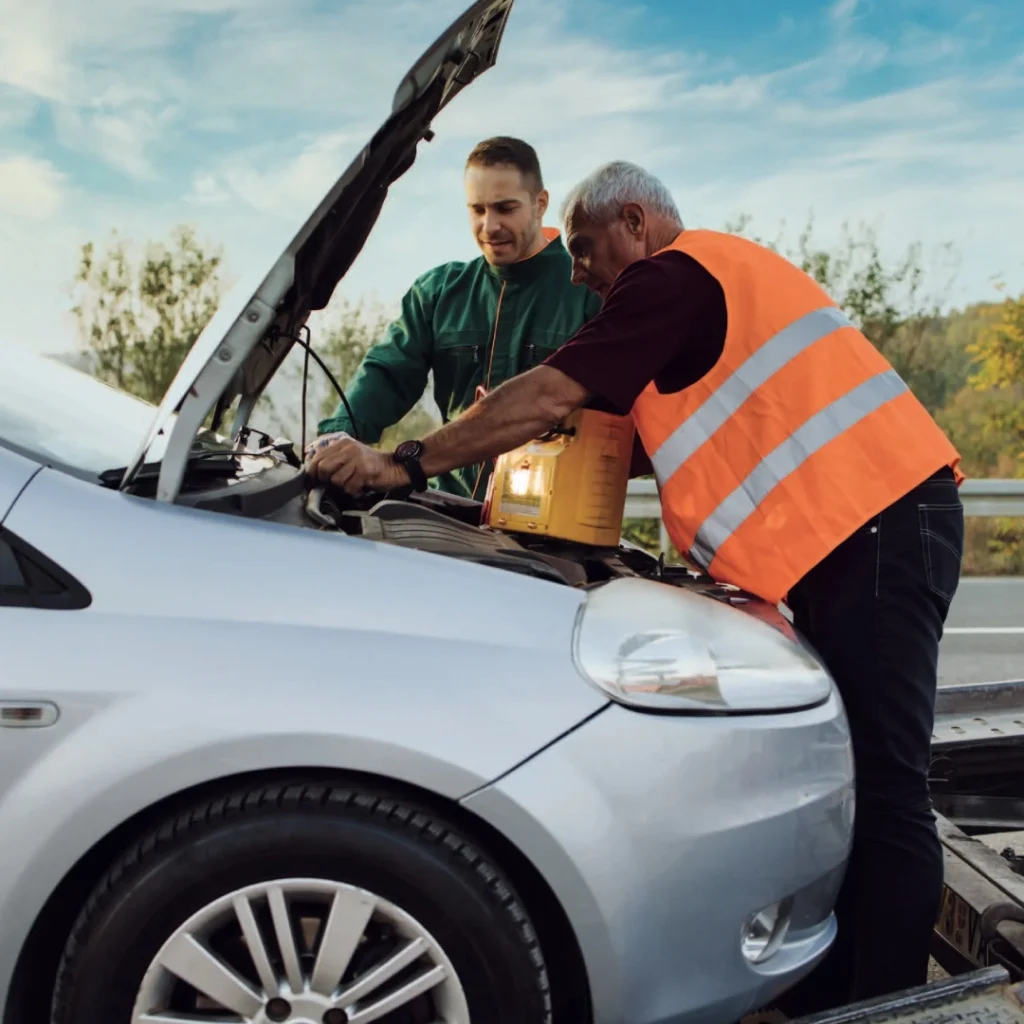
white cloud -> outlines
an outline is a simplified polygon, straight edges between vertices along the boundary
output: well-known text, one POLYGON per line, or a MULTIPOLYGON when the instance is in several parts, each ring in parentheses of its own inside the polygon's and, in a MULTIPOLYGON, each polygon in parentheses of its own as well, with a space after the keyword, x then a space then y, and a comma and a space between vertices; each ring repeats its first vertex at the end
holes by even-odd
MULTIPOLYGON (((1024 266, 1015 241, 1024 233, 1024 191, 1018 183, 1024 151, 1024 63, 990 66, 975 75, 946 73, 933 61, 925 84, 858 100, 847 99, 843 87, 881 65, 924 66, 926 54, 942 50, 944 37, 907 32, 893 50, 866 33, 857 0, 839 0, 823 18, 822 51, 788 67, 758 74, 686 50, 632 49, 600 29, 599 6, 585 0, 590 19, 581 19, 573 0, 517 0, 499 62, 436 120, 437 139, 421 148, 416 164, 393 188, 377 226, 341 290, 353 297, 372 290, 394 301, 418 273, 443 260, 475 257, 461 194, 461 168, 470 146, 488 134, 519 134, 538 147, 555 212, 568 187, 602 161, 622 156, 647 165, 673 189, 687 221, 713 227, 744 211, 768 234, 782 220, 796 232, 813 209, 820 242, 836 241, 843 221, 877 221, 886 252, 897 257, 916 238, 930 245, 953 239, 963 253, 963 270, 951 303, 982 297, 995 273, 1024 288, 1024 266)), ((0 318, 51 339, 67 328, 63 287, 73 271, 76 245, 115 226, 134 239, 163 237, 178 220, 197 222, 204 237, 225 244, 228 265, 239 276, 264 269, 385 117, 399 77, 465 0, 364 0, 318 7, 313 0, 103 0, 88 18, 76 0, 49 0, 47 16, 29 14, 21 0, 0 0, 0 25, 10 4, 21 37, 50 48, 20 78, 48 94, 61 142, 136 178, 148 176, 166 192, 158 206, 143 205, 127 182, 120 198, 70 192, 60 225, 43 223, 25 244, 26 269, 12 261, 0 318), (190 41, 187 66, 175 62, 183 38, 190 41), (172 158, 180 163, 178 179, 165 164, 172 158), (39 297, 29 310, 22 296, 39 297), (39 27, 54 18, 50 35, 39 27)), ((46 191, 45 173, 31 186, 46 191)))
POLYGON ((829 13, 832 21, 841 26, 846 26, 850 24, 856 11, 858 4, 858 0, 836 0, 829 9, 829 13))
MULTIPOLYGON (((111 167, 133 177, 146 177, 154 173, 149 151, 168 125, 168 115, 189 93, 191 81, 176 68, 174 46, 202 16, 225 16, 234 10, 258 11, 263 0, 152 0, 143 4, 130 0, 91 0, 87 5, 75 0, 0 0, 0 85, 15 94, 50 104, 63 146, 98 157, 111 167)), ((246 76, 240 76, 235 91, 243 90, 246 76)))
POLYGON ((45 0, 38 0, 30 5, 16 0, 0 0, 0 82, 47 99, 56 99, 66 94, 70 69, 66 60, 57 29, 55 13, 45 0))
MULTIPOLYGON (((13 213, 3 206, 0 211, 0 278, 5 284, 0 293, 0 345, 19 344, 42 351, 55 352, 67 351, 74 345, 74 327, 69 311, 71 304, 68 283, 73 273, 79 239, 76 231, 60 216, 44 221, 13 213)), ((6 187, 0 183, 0 197, 9 195, 6 187)))
POLYGON ((135 112, 134 116, 126 117, 109 114, 97 114, 91 120, 90 128, 95 135, 98 151, 111 166, 121 169, 131 176, 143 178, 153 176, 153 167, 146 155, 146 145, 153 133, 153 124, 142 112, 135 112))
POLYGON ((15 90, 0 83, 0 131, 6 136, 23 129, 31 120, 37 108, 37 100, 19 90, 15 90))
POLYGON ((49 161, 28 155, 15 155, 0 159, 0 212, 9 216, 34 220, 46 220, 53 217, 60 209, 64 196, 64 177, 49 161))
POLYGON ((365 141, 339 132, 328 134, 312 140, 296 155, 277 166, 279 159, 276 155, 266 154, 269 158, 256 164, 251 153, 247 158, 228 159, 218 171, 198 174, 193 185, 193 195, 207 197, 216 196, 219 202, 233 195, 259 212, 301 223, 312 211, 313 206, 326 194, 354 153, 365 141))
POLYGON ((923 66, 946 60, 962 52, 964 48, 964 39, 947 32, 939 32, 915 25, 905 27, 896 56, 896 62, 910 67, 923 66))
POLYGON ((144 179, 155 177, 157 172, 148 151, 152 143, 160 138, 161 126, 173 117, 173 110, 169 109, 155 113, 140 106, 115 109, 96 103, 88 109, 62 108, 54 114, 58 137, 63 145, 78 152, 96 156, 108 166, 131 178, 144 179))
POLYGON ((219 205, 229 201, 232 197, 228 190, 215 175, 208 173, 199 173, 194 177, 191 189, 185 198, 185 202, 202 206, 209 205, 219 205))

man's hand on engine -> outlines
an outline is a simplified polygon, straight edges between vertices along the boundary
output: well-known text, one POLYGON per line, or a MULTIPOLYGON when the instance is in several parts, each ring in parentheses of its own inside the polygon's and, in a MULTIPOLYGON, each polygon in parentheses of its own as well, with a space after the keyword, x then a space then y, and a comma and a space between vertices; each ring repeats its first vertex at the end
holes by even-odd
POLYGON ((408 486, 411 481, 405 469, 394 461, 389 453, 382 453, 345 435, 332 435, 321 439, 312 446, 312 455, 307 464, 307 474, 313 481, 338 487, 355 496, 364 491, 385 491, 408 486), (322 440, 330 443, 320 447, 322 440))
POLYGON ((339 431, 331 433, 325 434, 306 445, 304 453, 304 459, 308 463, 317 452, 329 446, 339 439, 351 438, 351 435, 344 431, 339 431))

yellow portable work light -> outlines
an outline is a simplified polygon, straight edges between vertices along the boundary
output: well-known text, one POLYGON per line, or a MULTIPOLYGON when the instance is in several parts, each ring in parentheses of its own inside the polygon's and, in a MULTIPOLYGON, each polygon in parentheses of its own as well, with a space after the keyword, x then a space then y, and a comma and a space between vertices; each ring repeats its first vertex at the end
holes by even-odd
POLYGON ((506 532, 536 534, 599 547, 616 547, 620 540, 635 428, 631 418, 581 408, 570 415, 562 425, 546 435, 498 458, 488 486, 483 520, 489 527, 506 532))

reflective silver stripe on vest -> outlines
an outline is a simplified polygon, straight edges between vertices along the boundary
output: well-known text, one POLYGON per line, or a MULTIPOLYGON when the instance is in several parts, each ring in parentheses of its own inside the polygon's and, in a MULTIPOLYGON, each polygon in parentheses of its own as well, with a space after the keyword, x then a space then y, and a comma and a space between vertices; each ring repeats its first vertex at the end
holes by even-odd
POLYGON ((759 463, 730 495, 724 499, 699 528, 690 553, 706 568, 710 566, 720 547, 748 518, 776 485, 799 468, 811 455, 889 401, 908 390, 906 385, 895 370, 889 370, 868 379, 815 414, 759 463))
POLYGON ((806 314, 776 333, 747 358, 657 449, 651 459, 657 480, 663 485, 687 459, 730 418, 750 395, 780 369, 807 348, 839 327, 854 326, 837 307, 826 307, 806 314))

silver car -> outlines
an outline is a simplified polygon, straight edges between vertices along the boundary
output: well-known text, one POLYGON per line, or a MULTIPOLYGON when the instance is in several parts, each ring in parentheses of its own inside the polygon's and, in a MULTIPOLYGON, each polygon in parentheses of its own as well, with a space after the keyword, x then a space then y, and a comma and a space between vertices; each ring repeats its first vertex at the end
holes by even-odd
POLYGON ((852 757, 845 717, 829 676, 774 608, 626 545, 603 551, 481 529, 478 506, 435 493, 354 499, 308 489, 296 447, 250 427, 252 408, 314 310, 323 306, 362 247, 389 186, 407 169, 436 112, 493 63, 512 0, 475 3, 411 69, 396 94, 393 113, 260 282, 241 284, 191 351, 159 409, 53 360, 8 347, 0 358, 0 1000, 4 1024, 180 1024, 184 1022, 454 1024, 729 1022, 770 1001, 822 958, 836 932, 832 908, 849 850, 852 822, 852 757))

